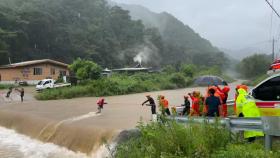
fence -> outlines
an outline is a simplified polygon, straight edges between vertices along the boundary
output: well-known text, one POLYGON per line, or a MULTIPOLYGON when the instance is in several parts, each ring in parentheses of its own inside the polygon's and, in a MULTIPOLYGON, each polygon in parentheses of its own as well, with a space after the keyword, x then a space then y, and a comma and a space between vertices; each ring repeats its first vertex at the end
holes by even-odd
POLYGON ((260 131, 264 132, 265 136, 265 149, 267 150, 271 150, 272 148, 272 142, 273 136, 280 136, 280 117, 272 117, 252 118, 241 118, 231 117, 218 119, 214 118, 210 118, 192 117, 191 118, 185 117, 174 117, 173 120, 174 118, 177 122, 186 123, 194 122, 197 123, 203 123, 205 122, 210 123, 214 123, 218 120, 221 124, 226 126, 230 131, 260 131))

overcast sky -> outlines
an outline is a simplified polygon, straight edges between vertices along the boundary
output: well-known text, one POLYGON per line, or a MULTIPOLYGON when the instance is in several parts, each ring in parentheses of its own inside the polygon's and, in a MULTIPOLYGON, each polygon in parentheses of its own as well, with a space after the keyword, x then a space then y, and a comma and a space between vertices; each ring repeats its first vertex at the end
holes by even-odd
MULTIPOLYGON (((274 24, 271 32, 271 17, 272 11, 264 0, 113 0, 120 3, 135 4, 139 4, 146 7, 155 12, 160 12, 165 11, 171 13, 180 20, 191 27, 203 37, 211 41, 212 44, 220 48, 224 48, 234 50, 247 49, 245 48, 253 47, 268 48, 271 44, 265 41, 271 40, 272 35, 279 39, 280 29, 280 19, 273 14, 273 18, 274 24)), ((280 0, 274 0, 274 6, 280 13, 280 0)))

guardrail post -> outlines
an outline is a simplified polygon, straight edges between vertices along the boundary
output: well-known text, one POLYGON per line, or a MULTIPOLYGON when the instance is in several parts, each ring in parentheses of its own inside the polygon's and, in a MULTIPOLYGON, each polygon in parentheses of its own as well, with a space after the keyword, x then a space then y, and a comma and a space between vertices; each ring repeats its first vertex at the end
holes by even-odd
POLYGON ((225 125, 227 129, 231 131, 230 122, 230 118, 225 118, 225 125))
POLYGON ((267 151, 271 151, 272 149, 272 136, 267 134, 265 134, 265 150, 267 151))

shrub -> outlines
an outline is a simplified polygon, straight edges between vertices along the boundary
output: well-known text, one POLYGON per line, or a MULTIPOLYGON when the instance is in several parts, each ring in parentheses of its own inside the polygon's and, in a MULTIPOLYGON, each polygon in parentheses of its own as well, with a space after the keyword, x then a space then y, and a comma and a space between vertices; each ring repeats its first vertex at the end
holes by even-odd
POLYGON ((202 124, 193 124, 191 123, 186 126, 172 121, 165 121, 165 123, 153 123, 146 125, 140 124, 138 127, 140 131, 140 136, 132 138, 129 140, 120 144, 116 147, 115 156, 117 158, 129 157, 138 158, 146 157, 153 158, 180 158, 184 157, 205 158, 240 158, 238 157, 247 158, 279 158, 279 151, 266 152, 263 146, 263 142, 256 142, 251 144, 238 141, 234 139, 229 131, 217 123, 213 124, 204 123, 202 124))
POLYGON ((238 157, 247 158, 278 158, 280 153, 278 152, 265 152, 264 147, 263 149, 263 144, 254 143, 252 144, 228 144, 225 150, 220 150, 213 154, 212 158, 240 158, 238 157))
POLYGON ((203 157, 207 158, 211 156, 215 151, 219 149, 223 149, 230 141, 230 135, 228 131, 217 125, 210 125, 206 123, 202 125, 192 124, 194 125, 185 126, 172 121, 164 123, 154 123, 146 125, 146 126, 142 124, 138 127, 141 133, 140 137, 132 139, 117 146, 116 153, 116 157, 132 157, 136 158, 149 157, 153 158, 164 157, 198 157, 196 158, 203 157))
POLYGON ((187 83, 184 76, 182 75, 184 74, 179 73, 175 73, 175 75, 174 73, 170 79, 171 83, 172 83, 176 84, 178 88, 182 88, 186 86, 187 84, 187 83))
POLYGON ((0 89, 8 89, 10 87, 14 87, 14 85, 8 84, 0 84, 0 89))
POLYGON ((191 77, 192 78, 197 70, 196 71, 196 66, 194 65, 189 65, 183 64, 185 65, 181 65, 180 71, 187 77, 191 77))
POLYGON ((78 78, 82 80, 93 79, 99 79, 101 76, 101 72, 102 70, 100 66, 93 62, 88 60, 83 60, 79 58, 76 60, 69 66, 70 70, 74 72, 78 78))

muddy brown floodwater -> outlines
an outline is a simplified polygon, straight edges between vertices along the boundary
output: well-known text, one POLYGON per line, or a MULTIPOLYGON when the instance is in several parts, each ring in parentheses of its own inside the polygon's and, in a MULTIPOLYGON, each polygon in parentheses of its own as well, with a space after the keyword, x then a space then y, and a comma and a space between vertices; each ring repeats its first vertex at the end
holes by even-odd
MULTIPOLYGON (((26 88, 26 100, 22 103, 20 102, 17 94, 12 94, 12 99, 8 99, 4 98, 5 91, 0 91, 0 126, 7 128, 12 129, 21 134, 23 134, 35 140, 39 140, 42 142, 50 142, 60 146, 65 147, 73 151, 85 153, 89 155, 97 151, 104 142, 104 141, 111 142, 116 135, 122 130, 134 128, 141 119, 144 122, 149 122, 151 118, 150 108, 145 106, 141 106, 141 103, 146 99, 144 95, 149 94, 155 99, 156 99, 158 95, 164 95, 169 100, 170 106, 177 106, 182 104, 184 95, 195 90, 199 90, 204 94, 207 88, 203 87, 199 87, 171 90, 153 92, 118 96, 105 97, 107 103, 100 115, 95 114, 96 108, 96 103, 98 98, 94 97, 80 98, 62 100, 42 101, 38 101, 33 98, 34 93, 34 89, 29 87, 30 88, 26 88)), ((233 98, 234 88, 239 82, 230 84, 231 90, 229 97, 229 99, 233 98)), ((10 151, 15 148, 9 147, 1 149, 1 138, 0 140, 0 157, 3 150, 10 151)))

